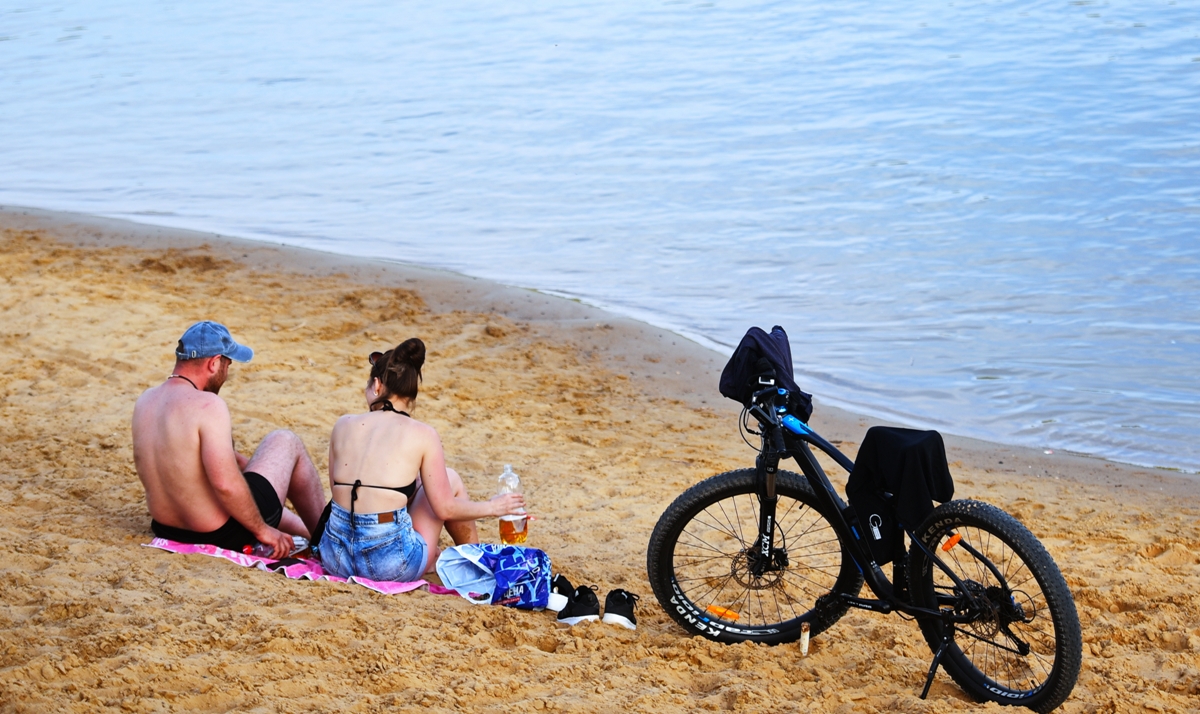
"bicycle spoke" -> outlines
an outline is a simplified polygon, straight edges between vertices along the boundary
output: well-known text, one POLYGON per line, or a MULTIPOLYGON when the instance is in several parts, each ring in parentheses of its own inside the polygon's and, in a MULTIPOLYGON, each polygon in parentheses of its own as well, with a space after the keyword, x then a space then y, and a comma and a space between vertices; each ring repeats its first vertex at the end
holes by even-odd
MULTIPOLYGON (((712 529, 726 534, 743 545, 747 542, 737 533, 733 529, 732 523, 729 528, 724 527, 725 524, 715 524, 702 519, 698 513, 694 522, 712 529)), ((709 514, 715 519, 716 514, 709 514)), ((708 514, 708 510, 703 513, 708 514)))
MULTIPOLYGON (((973 653, 980 642, 987 647, 1012 654, 1019 658, 1024 659, 1027 655, 1022 655, 1017 649, 1000 643, 991 638, 982 636, 963 627, 956 625, 953 630, 965 635, 971 640, 967 643, 967 649, 960 648, 966 654, 973 653)), ((988 652, 985 648, 984 653, 988 652)))
POLYGON ((833 529, 807 505, 794 499, 781 498, 776 520, 778 547, 786 548, 791 565, 774 586, 750 587, 739 583, 723 566, 748 548, 751 541, 757 540, 758 516, 754 498, 747 494, 716 503, 698 514, 680 536, 676 556, 676 581, 692 601, 702 605, 719 604, 739 612, 742 620, 771 622, 777 619, 793 619, 808 611, 816 596, 829 590, 837 579, 842 551, 833 529), (738 543, 734 550, 713 541, 714 536, 721 540, 729 539, 738 543), (804 594, 804 599, 793 595, 792 590, 804 594), (813 537, 828 532, 826 537, 813 537))
POLYGON ((710 551, 726 557, 732 557, 743 550, 741 547, 734 551, 725 551, 709 543, 698 535, 688 532, 684 532, 681 537, 685 535, 695 540, 695 544, 689 543, 685 543, 685 545, 710 551))
MULTIPOLYGON (((720 528, 736 540, 744 545, 746 542, 742 532, 740 518, 736 518, 736 502, 734 503, 735 509, 735 518, 731 519, 730 518, 723 502, 717 504, 721 512, 721 516, 725 518, 725 523, 729 525, 728 529, 720 528)), ((710 513, 707 508, 705 514, 710 513)), ((716 517, 715 512, 711 516, 716 517)), ((697 517, 696 521, 700 521, 699 517, 697 517)))
MULTIPOLYGON (((801 604, 797 599, 792 597, 785 589, 782 593, 788 606, 792 613, 792 618, 800 617, 802 613, 797 612, 796 607, 797 604, 801 604)), ((778 597, 778 592, 775 596, 778 597)))
MULTIPOLYGON (((944 533, 937 543, 942 546, 952 534, 956 534, 976 552, 960 547, 951 547, 943 557, 944 561, 958 576, 984 611, 978 621, 952 626, 959 650, 974 669, 1000 686, 1019 692, 1027 692, 1047 682, 1054 672, 1057 659, 1057 633, 1054 623, 1046 617, 1049 605, 1037 577, 1023 556, 998 534, 989 529, 963 524, 944 533), (1003 598, 1011 598, 1021 609, 1024 618, 1007 624, 1000 619, 1007 605, 1003 598), (999 598, 991 588, 1002 588, 999 598), (1026 654, 1020 653, 1023 646, 1029 647, 1026 654)), ((933 591, 945 606, 962 599, 963 594, 943 572, 933 569, 933 591)))
MULTIPOLYGON (((817 581, 803 576, 793 571, 785 575, 783 579, 786 581, 789 576, 802 582, 794 583, 793 586, 806 594, 811 595, 808 585, 809 584, 820 592, 824 592, 828 590, 828 584, 817 581)), ((812 599, 815 601, 815 597, 812 599)))
POLYGON ((813 616, 816 598, 834 591, 859 592, 861 578, 848 562, 837 532, 813 505, 819 502, 801 475, 782 471, 777 481, 778 495, 773 520, 772 548, 764 554, 759 549, 762 506, 754 489, 755 472, 745 470, 722 475, 677 500, 663 516, 675 518, 675 530, 666 530, 669 540, 651 541, 649 568, 656 595, 669 614, 689 631, 722 641, 754 640, 771 643, 791 641, 800 635, 799 619, 810 619, 814 635, 832 624, 847 608, 823 610, 819 619, 813 616), (705 616, 706 611, 712 622, 736 622, 736 629, 707 628, 697 622, 696 615, 705 616))
MULTIPOLYGON (((814 512, 814 514, 809 525, 796 537, 802 537, 807 535, 812 532, 813 528, 820 526, 823 530, 828 530, 833 531, 826 521, 814 512)), ((785 536, 790 534, 791 529, 803 522, 804 518, 799 518, 792 527, 785 531, 785 536)), ((806 508, 802 515, 811 509, 806 508)))
MULTIPOLYGON (((749 544, 752 540, 757 539, 757 533, 754 534, 754 538, 750 541, 747 540, 745 533, 742 527, 743 521, 740 511, 742 510, 739 506, 740 499, 736 498, 731 499, 734 509, 739 532, 739 540, 744 544, 749 544)), ((752 509, 754 504, 751 502, 748 507, 752 509)))
MULTIPOLYGON (((722 579, 719 579, 719 586, 711 586, 704 592, 698 596, 688 595, 689 599, 698 604, 714 593, 719 594, 724 591, 725 587, 732 578, 732 574, 722 579)), ((715 595, 709 600, 709 604, 716 602, 715 595)))
POLYGON ((697 548, 694 552, 683 552, 675 556, 676 567, 698 566, 706 564, 710 564, 720 567, 727 567, 720 564, 726 563, 732 558, 736 556, 736 553, 728 553, 717 551, 710 549, 701 549, 697 548))

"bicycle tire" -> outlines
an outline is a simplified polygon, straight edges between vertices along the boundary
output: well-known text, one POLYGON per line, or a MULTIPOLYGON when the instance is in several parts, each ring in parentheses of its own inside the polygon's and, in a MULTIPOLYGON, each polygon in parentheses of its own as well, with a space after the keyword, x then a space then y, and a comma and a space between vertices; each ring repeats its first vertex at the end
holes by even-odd
MULTIPOLYGON (((980 701, 1024 706, 1039 712, 1050 712, 1068 698, 1078 678, 1082 655, 1082 637, 1074 600, 1059 568, 1035 536, 1012 516, 993 506, 976 501, 960 500, 939 505, 915 532, 918 539, 957 575, 964 587, 960 588, 918 547, 912 546, 908 559, 910 590, 914 605, 934 609, 958 608, 958 612, 973 612, 974 621, 954 625, 941 664, 961 688, 980 701), (963 589, 970 591, 980 605, 975 608, 967 604, 963 589), (983 560, 964 546, 970 546, 1003 576, 1004 584, 983 560), (1027 644, 1027 652, 1021 653, 1021 642, 1027 644)), ((945 624, 940 618, 922 617, 917 619, 928 645, 936 652, 942 644, 945 624)))
POLYGON ((772 645, 798 640, 806 622, 814 636, 835 623, 849 607, 836 593, 857 594, 864 581, 805 478, 794 472, 777 471, 776 542, 785 554, 786 564, 755 577, 749 569, 758 530, 759 505, 753 468, 715 475, 687 489, 663 512, 651 536, 647 553, 647 571, 655 596, 671 617, 688 631, 719 642, 753 641, 772 645))

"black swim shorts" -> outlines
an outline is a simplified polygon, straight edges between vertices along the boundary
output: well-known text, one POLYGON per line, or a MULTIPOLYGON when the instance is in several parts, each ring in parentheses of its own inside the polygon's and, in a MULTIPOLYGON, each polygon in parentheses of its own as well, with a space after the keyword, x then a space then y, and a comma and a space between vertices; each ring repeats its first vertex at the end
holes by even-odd
MULTIPOLYGON (((201 533, 185 529, 164 525, 152 520, 151 527, 154 534, 158 537, 182 543, 197 544, 210 544, 222 548, 240 552, 244 546, 258 543, 257 538, 234 518, 230 517, 226 523, 215 531, 201 533)), ((282 519, 283 508, 273 487, 267 479, 258 473, 246 471, 244 476, 264 521, 272 527, 277 527, 282 519)))

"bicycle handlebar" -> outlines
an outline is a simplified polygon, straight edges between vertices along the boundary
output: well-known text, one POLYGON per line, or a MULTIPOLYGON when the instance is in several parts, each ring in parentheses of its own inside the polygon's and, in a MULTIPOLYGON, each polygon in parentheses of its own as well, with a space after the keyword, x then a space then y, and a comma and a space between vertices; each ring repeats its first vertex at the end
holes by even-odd
POLYGON ((853 461, 813 430, 805 423, 789 413, 786 406, 789 391, 773 385, 757 391, 752 395, 750 411, 763 428, 767 444, 774 452, 786 455, 788 451, 783 434, 785 428, 799 439, 812 444, 833 459, 848 472, 853 471, 853 461), (794 423, 789 427, 789 420, 794 423))

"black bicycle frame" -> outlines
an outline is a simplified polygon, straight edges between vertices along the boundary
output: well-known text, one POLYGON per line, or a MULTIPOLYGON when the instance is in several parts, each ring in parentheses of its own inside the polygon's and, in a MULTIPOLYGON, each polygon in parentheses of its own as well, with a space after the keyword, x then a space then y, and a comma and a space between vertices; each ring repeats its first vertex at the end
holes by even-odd
MULTIPOLYGON (((862 598, 843 593, 839 595, 848 605, 861 609, 885 613, 897 611, 913 616, 932 617, 953 622, 960 620, 960 616, 947 612, 917 607, 895 597, 893 585, 877 563, 862 533, 847 520, 847 506, 838 494, 809 447, 814 445, 833 459, 849 473, 853 470, 854 463, 835 447, 805 424, 793 416, 778 413, 773 406, 756 404, 750 410, 762 427, 763 448, 756 462, 760 503, 759 536, 756 542, 758 575, 773 564, 774 554, 776 492, 775 484, 779 461, 785 458, 794 458, 822 505, 821 511, 826 514, 864 580, 877 599, 862 598)), ((974 606, 979 606, 974 597, 958 576, 918 539, 910 529, 904 528, 915 548, 920 548, 935 566, 945 573, 974 606)), ((989 563, 989 567, 1007 590, 1007 582, 989 563)))
MULTIPOLYGON (((936 595, 934 609, 917 607, 897 597, 893 584, 882 571, 860 529, 849 517, 850 509, 840 497, 809 447, 813 444, 851 474, 855 463, 776 401, 787 401, 787 390, 774 388, 772 380, 760 378, 759 385, 771 385, 755 393, 749 411, 761 425, 762 447, 756 463, 756 481, 760 504, 758 539, 748 554, 752 572, 756 577, 788 566, 787 552, 775 547, 776 481, 779 462, 786 457, 795 459, 819 502, 818 508, 827 518, 876 599, 863 598, 847 593, 832 594, 842 602, 827 600, 828 594, 817 599, 815 610, 833 603, 883 613, 897 611, 923 619, 936 619, 943 624, 941 643, 935 650, 920 698, 926 698, 944 654, 951 649, 956 625, 973 621, 986 607, 957 575, 908 528, 903 527, 914 548, 919 548, 932 563, 954 582, 956 596, 936 595)), ((993 564, 968 543, 962 546, 986 565, 1005 591, 1009 590, 1007 581, 993 564)), ((1018 648, 1012 651, 1025 655, 1029 646, 1009 633, 1018 648)))

